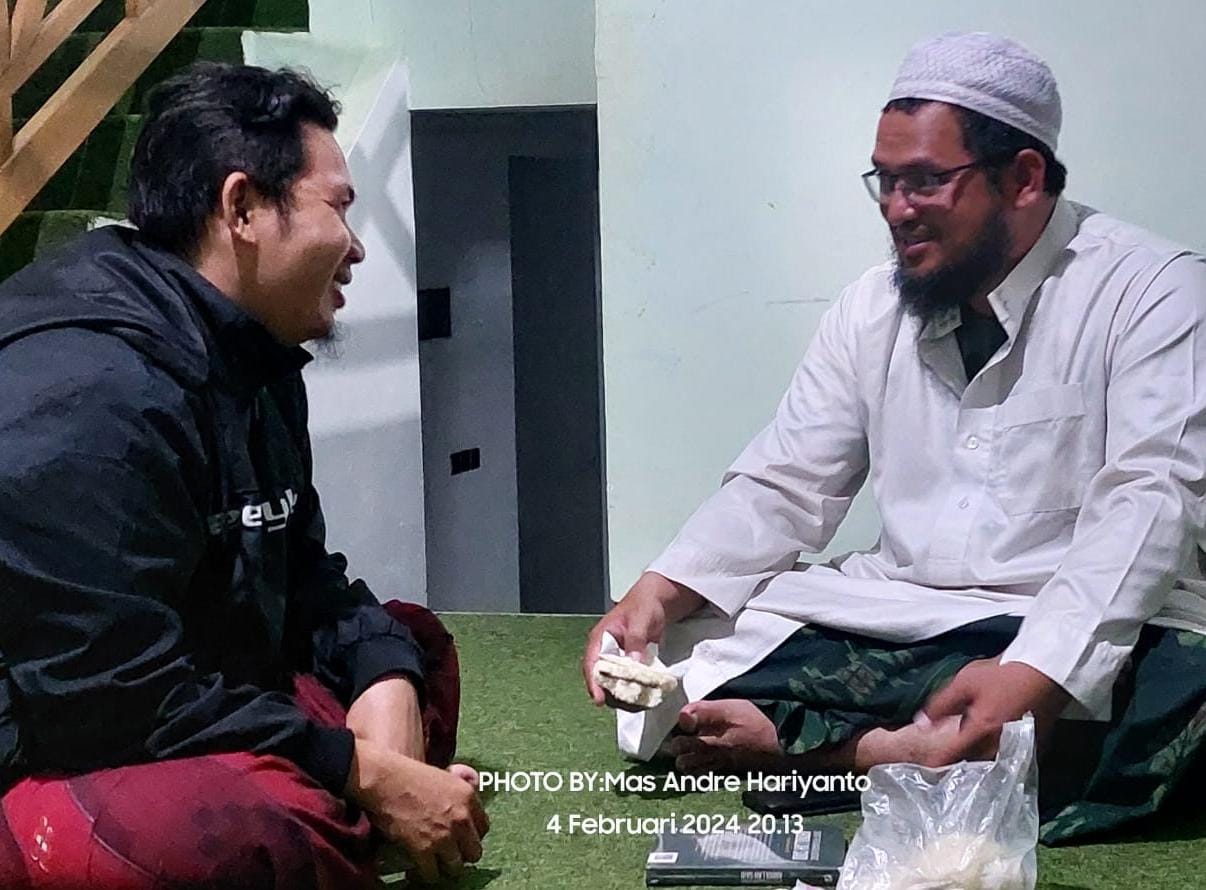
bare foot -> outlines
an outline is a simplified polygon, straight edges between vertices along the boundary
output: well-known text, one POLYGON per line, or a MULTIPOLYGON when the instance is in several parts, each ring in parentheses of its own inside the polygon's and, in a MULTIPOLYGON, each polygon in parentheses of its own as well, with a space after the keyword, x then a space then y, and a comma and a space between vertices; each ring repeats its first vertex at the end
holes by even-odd
POLYGON ((785 755, 779 743, 775 726, 751 701, 734 699, 730 700, 703 700, 686 705, 679 713, 678 728, 684 734, 670 740, 669 749, 675 758, 675 767, 684 773, 718 772, 769 769, 784 765, 785 755))
POLYGON ((879 727, 870 730, 853 740, 855 769, 863 773, 873 765, 904 762, 936 767, 947 765, 951 759, 947 754, 959 730, 960 721, 957 716, 934 723, 926 721, 912 723, 896 728, 879 727))
POLYGON ((905 762, 935 767, 945 765, 949 759, 944 756, 959 728, 958 717, 935 723, 920 722, 897 727, 877 727, 867 730, 839 745, 825 747, 800 755, 786 755, 780 745, 774 725, 753 703, 746 700, 704 700, 689 704, 680 711, 678 725, 681 735, 672 737, 664 747, 675 759, 675 767, 684 773, 757 771, 771 772, 797 769, 802 771, 863 772, 877 764, 905 762))

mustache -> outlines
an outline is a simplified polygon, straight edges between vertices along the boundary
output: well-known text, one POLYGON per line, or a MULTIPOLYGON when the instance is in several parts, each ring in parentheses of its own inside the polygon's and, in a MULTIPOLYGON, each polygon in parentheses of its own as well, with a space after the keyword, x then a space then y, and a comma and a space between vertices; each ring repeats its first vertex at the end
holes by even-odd
POLYGON ((988 220, 960 256, 949 258, 939 267, 925 274, 918 274, 907 269, 901 258, 902 248, 911 243, 906 239, 925 240, 918 235, 931 236, 934 232, 924 225, 900 225, 891 229, 895 259, 893 278, 901 302, 906 311, 925 324, 940 311, 959 307, 989 280, 998 274, 1006 265, 1011 245, 1009 233, 1001 216, 994 216, 988 220))
POLYGON ((894 242, 909 244, 919 243, 933 238, 934 234, 932 230, 924 224, 904 224, 890 228, 890 234, 894 242))

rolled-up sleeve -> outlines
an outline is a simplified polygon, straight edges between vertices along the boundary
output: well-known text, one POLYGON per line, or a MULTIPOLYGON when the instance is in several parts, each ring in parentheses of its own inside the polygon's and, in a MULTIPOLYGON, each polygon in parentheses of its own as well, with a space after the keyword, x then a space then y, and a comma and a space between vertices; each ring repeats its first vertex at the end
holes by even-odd
POLYGON ((328 553, 322 543, 323 522, 316 495, 310 489, 314 503, 310 509, 303 551, 295 557, 302 567, 298 573, 303 579, 295 592, 295 603, 305 603, 313 646, 313 671, 347 707, 366 689, 386 676, 405 676, 415 687, 421 702, 425 700, 423 652, 409 629, 391 617, 363 580, 348 581, 346 557, 338 553, 328 553))

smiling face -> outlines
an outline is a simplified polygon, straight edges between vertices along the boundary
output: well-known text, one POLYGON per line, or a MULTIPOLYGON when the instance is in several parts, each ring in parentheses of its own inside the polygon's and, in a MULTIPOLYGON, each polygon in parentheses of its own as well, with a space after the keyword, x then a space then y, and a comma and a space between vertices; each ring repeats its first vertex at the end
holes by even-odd
MULTIPOLYGON (((1011 252, 1006 199, 992 183, 983 167, 974 166, 952 174, 934 194, 907 196, 898 187, 884 197, 879 208, 889 228, 897 260, 896 277, 905 306, 924 318, 944 306, 959 305, 997 283, 1011 252)), ((881 115, 872 162, 876 169, 890 174, 942 172, 978 161, 965 148, 958 114, 951 106, 933 101, 911 111, 891 110, 881 115)))
POLYGON ((352 266, 364 260, 364 248, 347 222, 347 213, 355 197, 345 159, 332 133, 311 123, 301 125, 307 165, 291 187, 288 213, 270 204, 261 204, 249 223, 255 228, 254 266, 244 277, 244 303, 276 338, 289 346, 331 335, 335 324, 335 313, 346 303, 342 288, 352 280, 352 266))

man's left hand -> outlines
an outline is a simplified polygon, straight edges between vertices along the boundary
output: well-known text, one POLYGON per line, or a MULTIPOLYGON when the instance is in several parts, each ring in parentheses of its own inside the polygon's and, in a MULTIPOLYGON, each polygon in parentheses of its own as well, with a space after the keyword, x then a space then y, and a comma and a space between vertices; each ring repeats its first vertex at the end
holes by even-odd
POLYGON ((940 759, 949 764, 962 760, 991 759, 995 757, 1003 724, 1019 719, 1028 711, 1034 714, 1036 733, 1036 743, 1040 750, 1071 697, 1064 689, 1040 671, 1021 662, 1000 663, 997 658, 973 661, 959 671, 947 686, 931 697, 923 709, 925 716, 934 723, 956 716, 961 718, 958 731, 943 748, 940 759))
POLYGON ((367 688, 352 704, 347 713, 346 725, 357 738, 388 750, 424 762, 426 755, 421 712, 417 693, 410 681, 402 677, 391 677, 380 680, 367 688))

